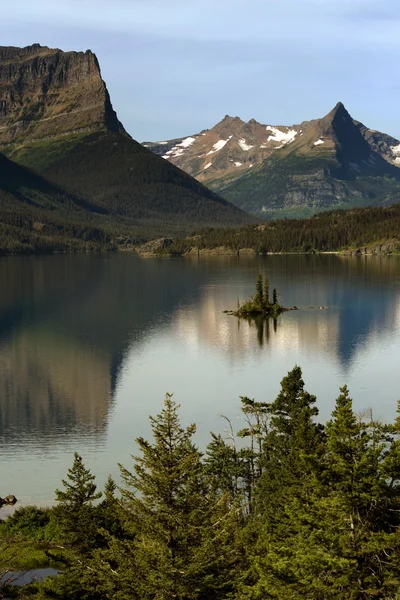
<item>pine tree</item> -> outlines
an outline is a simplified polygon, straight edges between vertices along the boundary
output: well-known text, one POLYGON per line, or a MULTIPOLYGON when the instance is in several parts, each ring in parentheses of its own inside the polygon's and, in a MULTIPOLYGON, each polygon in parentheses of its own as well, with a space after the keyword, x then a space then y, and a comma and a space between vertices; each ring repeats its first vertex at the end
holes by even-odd
POLYGON ((86 468, 80 455, 75 452, 73 464, 67 473, 67 479, 62 481, 65 490, 56 490, 56 500, 58 504, 55 510, 64 532, 66 539, 76 546, 83 550, 88 549, 93 545, 96 534, 97 526, 95 518, 96 511, 93 503, 102 496, 101 492, 96 492, 95 476, 91 474, 90 470, 86 468))
MULTIPOLYGON (((192 438, 196 429, 194 425, 184 428, 180 425, 178 417, 178 405, 167 395, 163 411, 156 417, 151 419, 154 443, 141 439, 137 440, 141 454, 135 458, 133 473, 120 466, 124 486, 121 490, 125 527, 131 531, 133 539, 129 542, 115 542, 112 546, 114 569, 118 574, 116 585, 121 587, 121 581, 127 580, 120 597, 156 598, 184 600, 218 597, 232 589, 232 559, 233 551, 230 545, 233 535, 236 512, 224 496, 208 487, 208 480, 200 453, 193 443, 192 438)), ((114 589, 114 597, 119 598, 114 589)))
POLYGON ((220 434, 211 433, 212 438, 211 442, 207 446, 205 462, 205 471, 213 489, 218 491, 223 494, 229 494, 232 499, 237 499, 239 494, 240 486, 241 468, 239 456, 234 439, 229 446, 220 434))
POLYGON ((268 308, 270 304, 269 293, 269 288, 270 284, 269 283, 269 279, 266 277, 264 281, 264 304, 266 308, 268 308))
POLYGON ((262 307, 263 305, 263 279, 261 274, 260 274, 257 279, 256 286, 256 293, 254 297, 254 302, 258 307, 262 307))
POLYGON ((308 454, 313 454, 321 441, 321 427, 314 422, 314 418, 318 415, 318 410, 315 404, 317 398, 306 391, 301 369, 299 366, 295 366, 281 381, 281 389, 276 399, 271 405, 270 409, 271 415, 271 426, 270 443, 274 444, 276 451, 280 453, 280 461, 285 457, 290 457, 290 467, 293 471, 294 463, 298 461, 304 462, 308 454))
MULTIPOLYGON (((348 390, 345 385, 340 391, 332 417, 326 426, 327 439, 326 482, 331 492, 325 504, 325 509, 330 518, 325 529, 340 542, 337 552, 337 557, 350 563, 351 567, 346 569, 342 576, 341 586, 345 591, 343 597, 354 598, 391 597, 398 588, 400 579, 398 575, 399 555, 398 529, 400 524, 399 506, 400 494, 398 474, 400 465, 393 440, 387 427, 370 419, 366 421, 355 416, 348 390), (391 456, 395 459, 388 470, 391 456), (392 478, 387 477, 391 471, 392 478)), ((331 587, 338 587, 332 575, 331 587)))
POLYGON ((246 530, 247 540, 246 544, 247 556, 250 566, 243 579, 241 590, 243 597, 284 599, 302 597, 293 595, 296 591, 289 586, 291 580, 296 581, 291 564, 295 564, 295 559, 289 559, 294 542, 290 539, 295 536, 298 528, 294 517, 301 508, 308 505, 314 492, 315 469, 317 469, 323 446, 323 437, 321 427, 314 423, 314 417, 319 413, 315 405, 316 398, 305 390, 300 367, 296 367, 282 380, 280 393, 274 402, 268 406, 269 428, 263 440, 261 461, 262 473, 255 490, 255 506, 246 530))
MULTIPOLYGON (((243 586, 244 597, 257 598, 328 600, 365 600, 375 598, 395 598, 400 586, 399 569, 400 556, 399 527, 399 464, 397 452, 392 453, 395 443, 388 433, 388 428, 372 420, 364 421, 355 416, 347 388, 342 387, 332 417, 326 426, 326 441, 321 452, 315 453, 314 467, 289 487, 290 493, 279 494, 280 510, 275 509, 273 514, 266 508, 254 540, 254 548, 250 561, 253 568, 248 573, 243 586), (321 464, 318 469, 317 458, 321 464)), ((302 454, 303 443, 298 450, 302 454)))
POLYGON ((278 303, 277 294, 277 291, 275 287, 273 290, 273 299, 272 303, 275 307, 278 303))
POLYGON ((117 487, 111 475, 109 475, 104 488, 104 498, 98 508, 98 518, 99 528, 105 532, 103 545, 108 543, 108 535, 113 535, 119 538, 124 537, 124 531, 121 519, 118 500, 115 493, 116 493, 117 487))

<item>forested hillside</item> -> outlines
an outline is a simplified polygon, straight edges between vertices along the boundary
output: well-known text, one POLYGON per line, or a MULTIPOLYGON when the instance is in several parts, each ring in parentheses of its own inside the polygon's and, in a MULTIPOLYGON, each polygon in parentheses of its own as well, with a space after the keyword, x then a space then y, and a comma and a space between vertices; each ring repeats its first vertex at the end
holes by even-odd
POLYGON ((35 173, 9 160, 0 153, 0 255, 6 254, 65 251, 85 251, 103 249, 113 249, 130 239, 128 227, 116 219, 112 219, 78 195, 69 192, 49 182, 35 173))
MULTIPOLYGON (((130 600, 134 599, 193 600, 365 600, 397 598, 400 588, 400 511, 400 419, 389 426, 373 419, 371 412, 355 415, 347 386, 341 387, 331 419, 324 425, 319 423, 315 396, 307 391, 298 365, 283 378, 277 399, 268 403, 242 397, 242 428, 238 431, 228 418, 226 434, 213 433, 204 454, 194 444, 195 425, 181 426, 176 402, 167 394, 162 412, 151 420, 153 440, 137 439, 139 455, 120 469, 122 484, 120 491, 109 477, 103 495, 96 488, 95 477, 86 467, 78 454, 56 493, 56 506, 51 509, 24 507, 0 525, 2 549, 0 560, 2 571, 12 566, 23 569, 34 552, 37 565, 55 565, 63 570, 58 577, 11 592, 13 597, 68 600, 130 600)), ((10 592, 5 575, 1 592, 6 597, 10 592)))
POLYGON ((400 246, 400 205, 396 204, 386 208, 375 208, 371 207, 358 209, 332 211, 316 215, 307 219, 284 219, 268 222, 255 227, 251 225, 238 229, 229 229, 217 228, 200 230, 190 237, 175 240, 168 248, 160 248, 157 252, 162 255, 168 253, 178 255, 195 250, 213 249, 221 246, 234 250, 249 248, 261 254, 280 252, 299 252, 332 251, 351 248, 357 248, 372 244, 388 244, 394 249, 400 246))
MULTIPOLYGON (((106 248, 119 245, 122 237, 124 248, 126 240, 147 240, 162 235, 186 235, 194 228, 218 225, 237 225, 255 222, 249 216, 176 167, 158 157, 131 138, 117 118, 95 54, 89 50, 85 52, 67 52, 35 44, 24 48, 0 46, 0 151, 15 163, 36 173, 47 181, 47 204, 52 203, 53 217, 38 216, 37 221, 46 223, 44 229, 34 225, 35 218, 19 201, 15 205, 7 199, 7 210, 3 216, 3 203, 0 203, 0 220, 11 226, 1 232, 0 245, 6 252, 106 248), (78 216, 72 206, 59 197, 81 199, 82 213, 78 216), (103 234, 93 234, 91 227, 105 229, 103 234), (92 213, 108 215, 104 223, 92 213), (17 222, 22 212, 25 218, 20 227, 17 222)), ((0 189, 9 185, 7 168, 0 175, 0 189)), ((42 184, 37 186, 38 194, 42 195, 42 184)), ((18 185, 24 185, 22 176, 18 185)))

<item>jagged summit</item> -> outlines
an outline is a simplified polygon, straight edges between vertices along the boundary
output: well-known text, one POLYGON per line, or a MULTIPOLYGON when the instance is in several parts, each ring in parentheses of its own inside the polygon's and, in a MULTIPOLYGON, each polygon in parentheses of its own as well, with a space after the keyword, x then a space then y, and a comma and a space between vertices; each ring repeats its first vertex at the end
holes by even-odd
POLYGON ((262 216, 273 210, 289 209, 314 211, 331 206, 380 202, 384 198, 393 198, 392 192, 399 193, 397 181, 400 174, 400 142, 393 137, 371 130, 354 119, 341 101, 323 117, 291 126, 262 125, 253 118, 246 123, 240 119, 227 116, 206 133, 196 134, 185 140, 175 140, 171 147, 167 141, 163 146, 147 144, 151 149, 204 182, 230 200, 246 210, 262 216))
POLYGON ((337 125, 341 121, 342 121, 348 124, 353 123, 353 119, 342 102, 339 102, 326 116, 319 120, 321 127, 332 125, 337 125))
POLYGON ((144 145, 198 179, 217 190, 244 174, 248 170, 259 164, 276 149, 281 147, 293 141, 299 132, 300 126, 294 127, 262 125, 253 118, 246 122, 236 116, 225 115, 225 117, 210 129, 187 137, 152 143, 147 141, 144 145))

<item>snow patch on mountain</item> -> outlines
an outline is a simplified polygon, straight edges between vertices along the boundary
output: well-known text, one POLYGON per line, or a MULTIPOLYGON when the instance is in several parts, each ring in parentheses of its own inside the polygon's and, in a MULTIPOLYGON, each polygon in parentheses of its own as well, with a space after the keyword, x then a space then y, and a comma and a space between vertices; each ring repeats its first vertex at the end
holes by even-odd
POLYGON ((275 127, 271 126, 266 126, 266 130, 271 132, 273 134, 269 136, 267 141, 271 141, 280 142, 284 144, 287 144, 295 140, 297 133, 295 130, 289 130, 286 132, 282 131, 275 127))
POLYGON ((205 170, 212 166, 212 162, 209 162, 206 166, 205 164, 204 170, 205 170))
POLYGON ((400 144, 396 146, 392 146, 391 149, 391 150, 396 156, 400 157, 400 144))
POLYGON ((242 163, 240 162, 236 162, 234 163, 236 167, 238 167, 242 166, 242 163))
POLYGON ((207 154, 208 155, 212 154, 219 151, 223 149, 224 147, 232 137, 231 135, 227 140, 220 140, 214 144, 212 148, 207 154))
POLYGON ((176 158, 184 154, 184 151, 194 143, 196 139, 195 137, 188 137, 172 148, 164 155, 163 154, 163 159, 176 158))
POLYGON ((325 143, 324 140, 320 139, 318 140, 315 142, 314 141, 314 146, 317 146, 325 143))
POLYGON ((249 146, 244 138, 240 138, 238 142, 239 145, 243 151, 248 151, 254 147, 255 146, 250 145, 249 146))

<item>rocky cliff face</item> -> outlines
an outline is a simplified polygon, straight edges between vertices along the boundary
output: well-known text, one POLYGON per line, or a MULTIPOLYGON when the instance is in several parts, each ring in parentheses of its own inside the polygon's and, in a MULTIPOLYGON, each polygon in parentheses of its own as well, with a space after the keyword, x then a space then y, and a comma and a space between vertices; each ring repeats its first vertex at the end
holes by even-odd
POLYGON ((114 111, 106 86, 102 79, 99 64, 95 55, 89 50, 85 52, 64 52, 35 44, 24 48, 8 47, 0 47, 0 149, 44 140, 64 137, 74 133, 93 132, 104 130, 125 132, 114 111))

